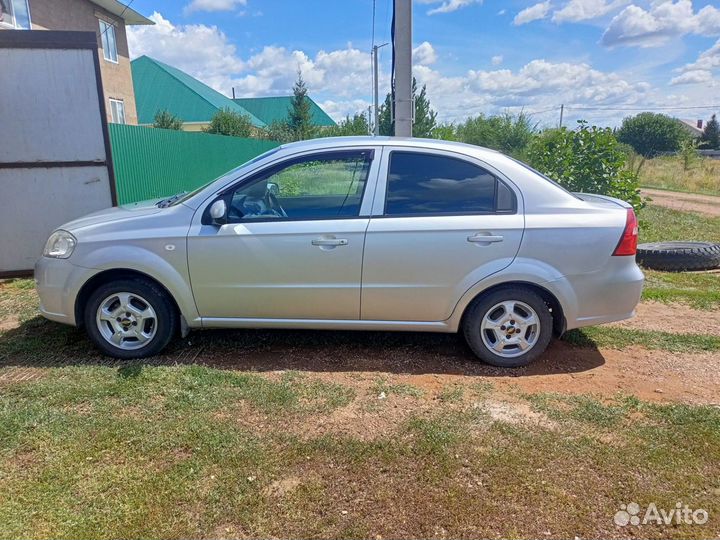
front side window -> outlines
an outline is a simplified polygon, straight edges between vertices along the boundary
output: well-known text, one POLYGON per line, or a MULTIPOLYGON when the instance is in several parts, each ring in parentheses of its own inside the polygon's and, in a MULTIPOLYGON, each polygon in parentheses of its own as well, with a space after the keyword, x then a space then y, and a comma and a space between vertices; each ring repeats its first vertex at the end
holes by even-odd
POLYGON ((0 0, 0 27, 19 29, 30 29, 30 19, 29 8, 27 0, 0 0))
POLYGON ((248 220, 289 219, 297 220, 342 218, 358 216, 373 154, 368 151, 349 151, 302 157, 274 166, 239 186, 226 195, 229 205, 227 216, 230 223, 248 220))
POLYGON ((110 99, 111 119, 112 123, 125 124, 125 114, 124 103, 122 100, 110 99))
POLYGON ((514 196, 511 190, 488 171, 474 164, 461 159, 417 152, 394 151, 391 155, 387 182, 385 214, 391 216, 451 215, 511 211, 514 206, 514 196))
POLYGON ((105 60, 116 63, 118 62, 118 58, 116 38, 115 29, 114 25, 103 20, 99 20, 101 41, 103 52, 103 56, 105 60))

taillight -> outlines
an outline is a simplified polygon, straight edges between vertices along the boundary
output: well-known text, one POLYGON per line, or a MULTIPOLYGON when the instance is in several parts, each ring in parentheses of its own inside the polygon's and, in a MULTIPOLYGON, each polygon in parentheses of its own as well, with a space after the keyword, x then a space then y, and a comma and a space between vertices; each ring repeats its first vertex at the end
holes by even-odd
POLYGON ((626 222, 624 230, 618 244, 613 253, 613 256, 632 256, 636 255, 638 239, 638 221, 632 208, 628 208, 626 222))

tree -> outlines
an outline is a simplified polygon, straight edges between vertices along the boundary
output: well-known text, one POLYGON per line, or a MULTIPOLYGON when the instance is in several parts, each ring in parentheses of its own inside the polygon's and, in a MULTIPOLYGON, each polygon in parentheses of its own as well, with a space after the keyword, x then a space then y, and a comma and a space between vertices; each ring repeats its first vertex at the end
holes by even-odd
POLYGON ((664 152, 675 152, 679 150, 683 139, 687 136, 680 123, 674 119, 662 114, 645 112, 632 117, 626 117, 617 133, 618 140, 631 146, 637 153, 646 158, 652 158, 664 152))
POLYGON ((210 125, 202 130, 207 133, 249 138, 253 133, 253 125, 249 116, 231 110, 227 108, 223 108, 216 113, 211 120, 210 125))
MULTIPOLYGON (((417 81, 413 77, 412 88, 412 93, 415 104, 415 118, 412 131, 414 137, 418 137, 431 138, 436 125, 436 120, 437 114, 432 108, 426 92, 426 84, 422 87, 419 94, 417 92, 417 81)), ((383 104, 380 106, 379 117, 379 129, 380 135, 390 136, 394 135, 394 122, 392 116, 392 95, 388 93, 383 104)))
POLYGON ((703 148, 714 149, 720 149, 720 126, 714 113, 711 118, 706 124, 701 137, 702 145, 703 148))
POLYGON ((293 96, 288 113, 288 127, 294 136, 294 140, 302 140, 314 138, 317 130, 312 120, 311 104, 307 94, 307 88, 302 77, 302 73, 298 70, 298 77, 293 87, 293 96))
POLYGON ((364 114, 356 114, 352 117, 348 116, 335 126, 331 126, 324 129, 320 132, 320 136, 327 137, 343 136, 368 135, 369 131, 369 126, 367 118, 364 114))
POLYGON ((457 126, 452 123, 443 123, 438 125, 432 130, 431 138, 436 139, 450 141, 458 141, 457 126))
POLYGON ((181 119, 172 113, 164 109, 160 110, 155 114, 153 128, 176 130, 181 130, 183 122, 181 119))
POLYGON ((637 173, 628 169, 626 165, 627 156, 610 128, 601 128, 590 126, 584 121, 580 121, 577 129, 573 131, 564 128, 548 130, 533 139, 528 149, 528 158, 531 165, 571 191, 607 195, 621 199, 629 203, 637 210, 645 206, 639 192, 639 182, 637 173))

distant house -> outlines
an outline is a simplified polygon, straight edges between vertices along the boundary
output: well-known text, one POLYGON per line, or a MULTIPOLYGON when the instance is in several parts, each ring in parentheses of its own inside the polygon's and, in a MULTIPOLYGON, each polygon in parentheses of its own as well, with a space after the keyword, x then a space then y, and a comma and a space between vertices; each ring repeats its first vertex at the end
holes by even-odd
POLYGON ((182 119, 184 131, 198 131, 208 126, 212 118, 219 110, 228 109, 249 116, 252 123, 256 128, 265 128, 266 124, 234 101, 180 70, 146 56, 141 56, 131 62, 132 71, 138 114, 138 124, 143 125, 152 125, 157 111, 166 110, 182 119))
POLYGON ((100 70, 108 122, 135 124, 137 119, 126 32, 126 25, 153 25, 154 23, 129 7, 129 3, 116 0, 0 0, 0 30, 45 30, 68 31, 94 31, 98 37, 98 50, 100 61, 100 70))
POLYGON ((681 124, 686 131, 694 138, 699 138, 702 136, 704 127, 702 119, 694 120, 678 119, 681 124))
MULTIPOLYGON (((241 106, 268 125, 278 121, 282 122, 288 120, 288 114, 293 96, 278 96, 274 97, 236 98, 232 100, 241 106)), ((308 96, 308 100, 310 103, 312 121, 314 125, 321 127, 326 127, 335 126, 336 124, 328 114, 308 96)))
MULTIPOLYGON (((226 96, 180 70, 147 56, 141 56, 131 62, 133 81, 138 113, 138 124, 143 125, 152 125, 157 111, 166 110, 183 120, 183 131, 198 131, 208 126, 212 118, 219 110, 228 109, 248 116, 255 127, 261 129, 268 127, 274 121, 287 119, 291 97, 245 98, 232 99, 226 96)), ((313 121, 319 126, 331 126, 336 124, 315 102, 310 99, 313 121)))

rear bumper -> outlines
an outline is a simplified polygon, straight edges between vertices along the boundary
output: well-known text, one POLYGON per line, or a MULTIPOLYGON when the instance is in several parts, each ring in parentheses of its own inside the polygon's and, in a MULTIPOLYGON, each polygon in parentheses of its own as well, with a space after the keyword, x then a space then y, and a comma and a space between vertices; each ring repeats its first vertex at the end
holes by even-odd
POLYGON ((576 294, 577 302, 577 311, 575 317, 567 319, 567 330, 571 329, 623 320, 634 316, 636 307, 641 298, 644 281, 644 275, 635 262, 634 257, 611 257, 607 265, 602 271, 567 278, 576 294))

